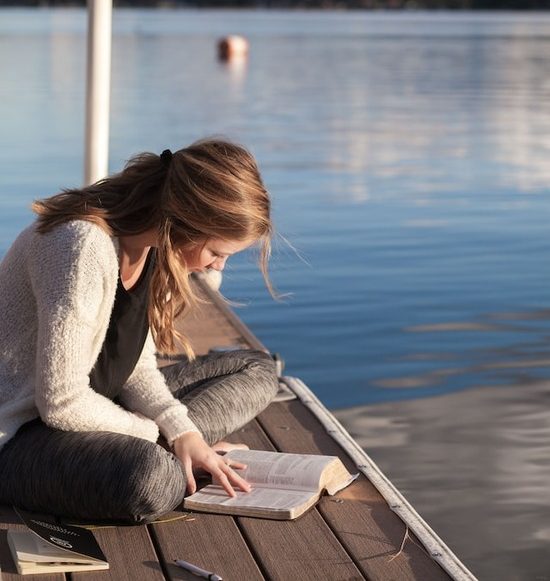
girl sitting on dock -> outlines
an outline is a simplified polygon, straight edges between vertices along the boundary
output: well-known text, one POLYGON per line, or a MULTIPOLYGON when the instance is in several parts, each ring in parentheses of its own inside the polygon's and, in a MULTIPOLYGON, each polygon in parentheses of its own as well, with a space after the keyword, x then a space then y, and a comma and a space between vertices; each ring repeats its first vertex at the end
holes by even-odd
POLYGON ((244 350, 216 353, 194 358, 190 344, 174 329, 174 317, 196 304, 188 274, 209 269, 222 270, 228 257, 255 244, 260 248, 260 266, 269 287, 267 268, 272 230, 269 198, 252 155, 241 146, 224 140, 208 139, 174 152, 146 153, 134 157, 121 172, 82 189, 69 190, 33 203, 38 219, 20 234, 0 264, 0 450, 0 503, 76 519, 138 523, 150 521, 180 504, 185 493, 196 491, 193 469, 207 470, 233 496, 235 486, 246 491, 249 486, 217 451, 228 446, 221 440, 253 418, 268 405, 278 388, 273 360, 265 353, 244 350), (159 370, 154 352, 175 353, 178 340, 188 356, 159 370))

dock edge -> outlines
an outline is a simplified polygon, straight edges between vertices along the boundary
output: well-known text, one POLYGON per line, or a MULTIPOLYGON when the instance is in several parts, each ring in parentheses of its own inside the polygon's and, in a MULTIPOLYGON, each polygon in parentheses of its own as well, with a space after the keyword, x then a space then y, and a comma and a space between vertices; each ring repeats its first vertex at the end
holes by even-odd
POLYGON ((323 404, 303 381, 295 377, 285 376, 284 381, 300 400, 317 418, 331 437, 347 452, 358 468, 376 488, 387 502, 391 510, 395 512, 417 537, 430 555, 455 581, 477 581, 476 578, 434 531, 422 518, 368 455, 351 436, 343 426, 323 404))

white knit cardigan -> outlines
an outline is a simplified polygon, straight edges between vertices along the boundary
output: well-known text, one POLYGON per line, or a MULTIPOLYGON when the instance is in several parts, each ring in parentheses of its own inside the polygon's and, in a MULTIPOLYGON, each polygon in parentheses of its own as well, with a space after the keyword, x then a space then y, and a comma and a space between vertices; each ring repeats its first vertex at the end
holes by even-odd
POLYGON ((157 367, 153 342, 150 333, 135 369, 123 388, 119 398, 124 407, 97 393, 90 386, 89 375, 103 345, 114 301, 119 272, 117 240, 108 236, 100 227, 85 221, 72 221, 57 227, 47 234, 37 234, 35 222, 20 234, 0 264, 0 448, 13 436, 22 424, 39 416, 50 427, 67 431, 112 431, 156 442, 160 430, 169 442, 186 431, 199 431, 187 415, 187 408, 172 395, 157 367))

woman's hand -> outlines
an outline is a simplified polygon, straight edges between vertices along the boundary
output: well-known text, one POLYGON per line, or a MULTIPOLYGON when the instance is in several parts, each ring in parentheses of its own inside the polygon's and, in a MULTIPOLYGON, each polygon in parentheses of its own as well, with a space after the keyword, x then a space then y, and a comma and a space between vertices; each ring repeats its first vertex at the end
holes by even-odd
POLYGON ((187 479, 187 490, 192 495, 196 490, 196 484, 193 472, 193 468, 201 468, 207 471, 225 490, 229 496, 237 496, 233 485, 246 492, 250 492, 251 486, 232 468, 246 468, 245 464, 233 460, 230 467, 227 459, 217 453, 207 444, 198 432, 186 432, 173 442, 174 453, 183 464, 187 479))

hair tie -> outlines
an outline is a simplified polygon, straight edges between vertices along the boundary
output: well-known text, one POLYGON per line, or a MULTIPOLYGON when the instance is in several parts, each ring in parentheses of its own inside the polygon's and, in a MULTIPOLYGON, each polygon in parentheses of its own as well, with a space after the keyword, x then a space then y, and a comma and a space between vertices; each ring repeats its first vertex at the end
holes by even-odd
POLYGON ((160 158, 162 163, 165 167, 169 167, 170 163, 172 159, 173 155, 170 149, 166 149, 161 153, 160 158))

